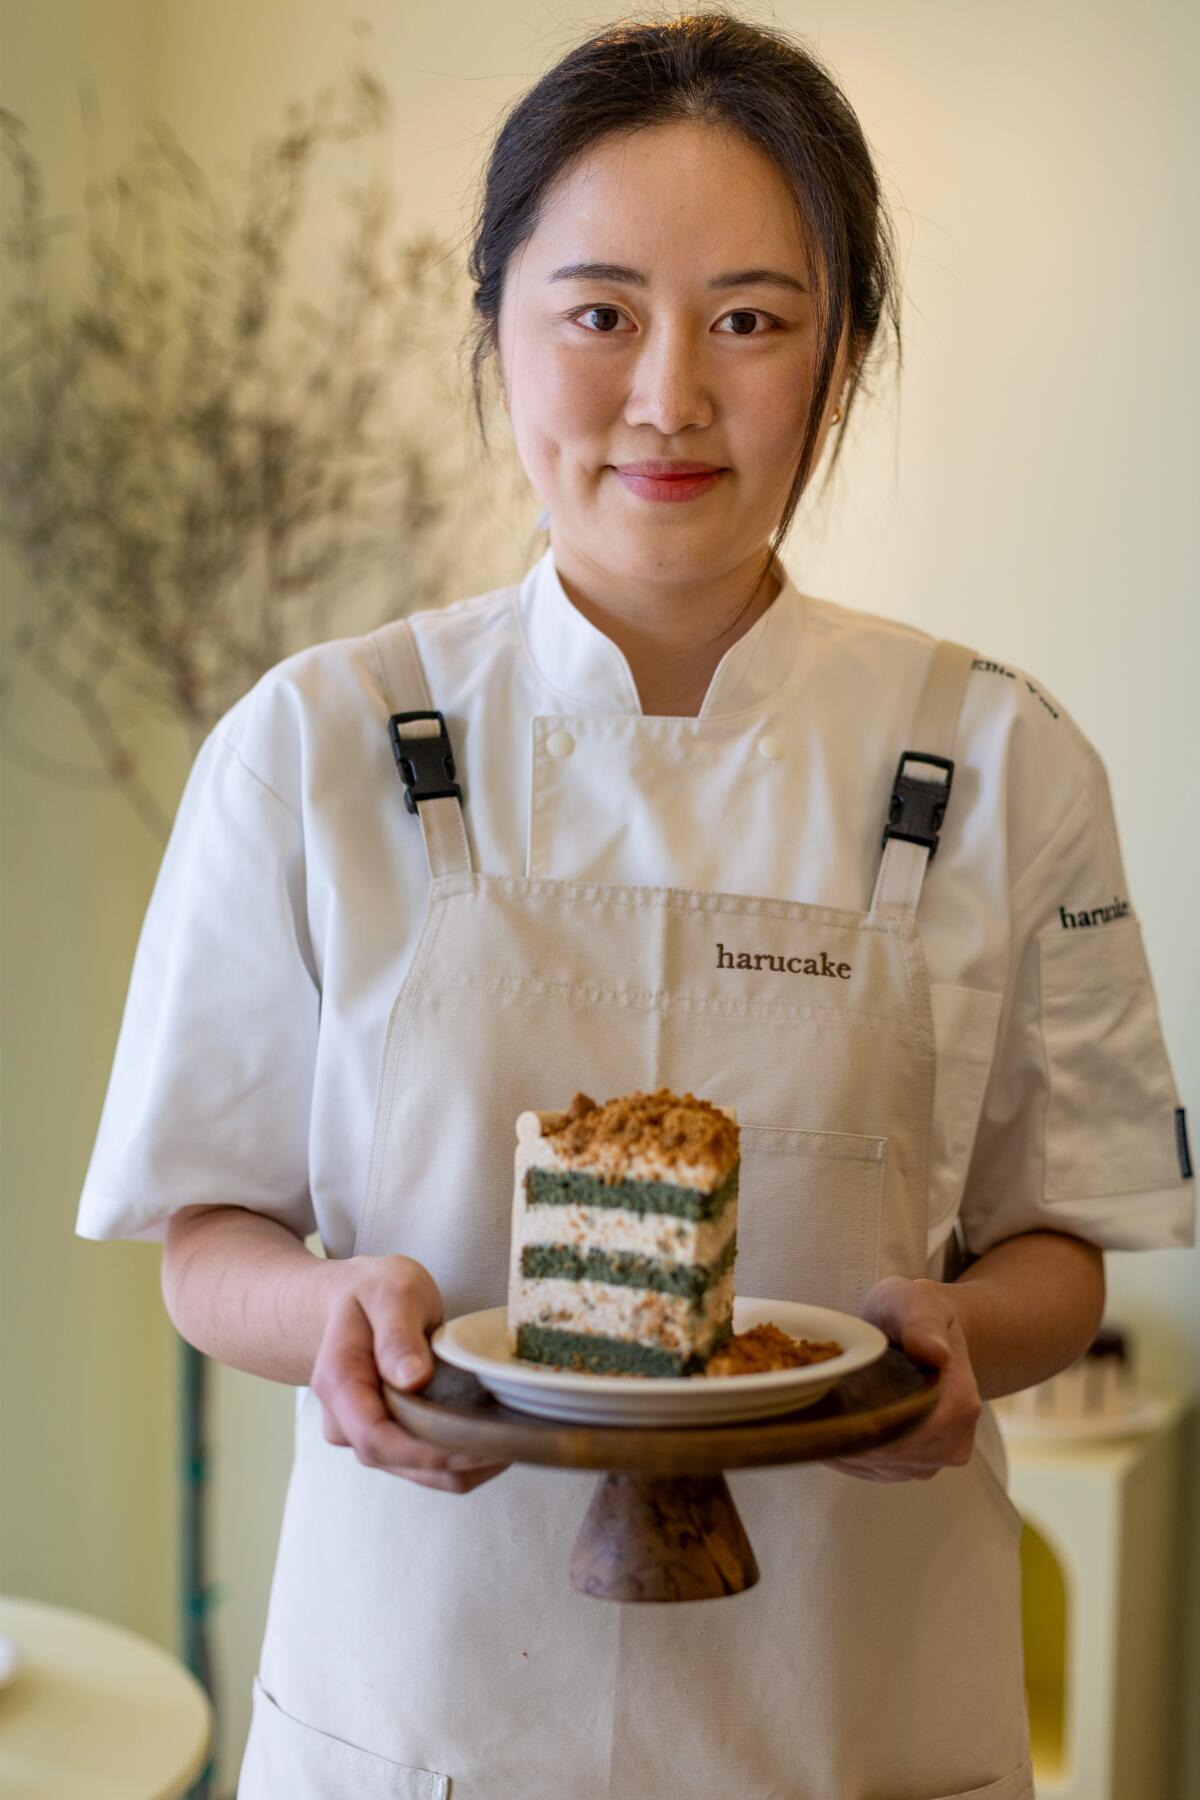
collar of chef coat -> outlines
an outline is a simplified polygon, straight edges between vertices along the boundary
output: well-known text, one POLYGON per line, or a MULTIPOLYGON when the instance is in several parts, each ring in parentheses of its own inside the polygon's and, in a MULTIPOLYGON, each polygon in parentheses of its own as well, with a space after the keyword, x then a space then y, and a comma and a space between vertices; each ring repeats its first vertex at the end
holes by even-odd
MULTIPOLYGON (((640 714, 642 710, 631 668, 619 646, 581 613, 565 592, 553 560, 552 547, 548 547, 520 585, 518 608, 528 648, 543 680, 577 706, 591 711, 640 714)), ((708 720, 743 712, 773 697, 786 685, 797 657, 805 622, 804 600, 778 558, 774 566, 783 583, 773 603, 724 654, 713 675, 698 716, 708 720)))

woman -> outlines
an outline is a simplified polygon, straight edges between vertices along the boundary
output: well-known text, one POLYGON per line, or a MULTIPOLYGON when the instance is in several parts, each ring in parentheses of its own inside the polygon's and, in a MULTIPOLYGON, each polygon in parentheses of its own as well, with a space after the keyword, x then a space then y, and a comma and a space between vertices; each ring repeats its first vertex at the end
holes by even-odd
POLYGON ((163 1290, 176 1327, 210 1356, 300 1388, 296 1449, 241 1786, 243 1799, 374 1794, 553 1800, 895 1800, 1032 1795, 1019 1646, 1018 1529, 988 1398, 1040 1381, 1083 1351, 1103 1311, 1102 1250, 1191 1242, 1194 1188, 1100 759, 1056 700, 1017 670, 797 591, 775 556, 800 494, 899 312, 889 237, 870 156, 849 105, 813 58, 782 35, 704 15, 606 31, 564 57, 510 113, 491 157, 472 260, 482 357, 494 353, 519 454, 548 511, 550 546, 522 583, 287 659, 230 711, 197 756, 145 926, 78 1229, 90 1236, 166 1237, 163 1290), (763 1579, 735 1601, 675 1607, 604 1606, 570 1591, 564 1571, 593 1477, 479 1465, 415 1441, 389 1419, 379 1385, 422 1386, 438 1321, 504 1299, 514 1118, 521 1111, 663 1083, 735 1104, 744 1127, 739 1289, 861 1309, 944 1375, 938 1409, 921 1428, 873 1455, 734 1478, 763 1579), (387 729, 394 727, 418 770, 402 806, 387 729), (954 1278, 955 1223, 973 1260, 954 1278))

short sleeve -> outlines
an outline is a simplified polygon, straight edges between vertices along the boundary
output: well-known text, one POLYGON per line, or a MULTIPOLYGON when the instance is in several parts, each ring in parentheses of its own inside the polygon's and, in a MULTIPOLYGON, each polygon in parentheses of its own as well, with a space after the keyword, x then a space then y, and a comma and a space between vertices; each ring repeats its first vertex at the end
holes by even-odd
POLYGON ((245 764, 220 724, 201 746, 188 778, 140 933, 112 1069, 75 1226, 83 1238, 164 1240, 168 1215, 195 1204, 231 1204, 262 1212, 304 1237, 315 1228, 306 1169, 320 999, 306 923, 303 832, 292 808, 245 764))
POLYGON ((985 1096, 963 1197, 962 1226, 967 1246, 975 1255, 1020 1232, 1052 1228, 1112 1249, 1163 1248, 1195 1242, 1195 1196, 1185 1120, 1163 1036, 1139 922, 1130 902, 1106 772, 1096 751, 1083 740, 1082 776, 1067 814, 1012 890, 1014 979, 985 1096))

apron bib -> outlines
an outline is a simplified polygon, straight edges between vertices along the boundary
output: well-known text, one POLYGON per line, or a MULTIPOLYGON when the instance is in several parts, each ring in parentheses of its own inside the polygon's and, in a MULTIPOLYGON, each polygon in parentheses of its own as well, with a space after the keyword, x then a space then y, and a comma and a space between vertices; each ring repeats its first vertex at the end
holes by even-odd
MULTIPOLYGON (((925 1482, 870 1483, 815 1465, 735 1473, 728 1478, 761 1567, 759 1585, 738 1597, 679 1605, 612 1605, 577 1595, 567 1584, 568 1555, 598 1477, 517 1466, 466 1497, 432 1491, 364 1466, 323 1438, 319 1402, 305 1389, 239 1800, 345 1800, 364 1794, 456 1800, 1023 1800, 1032 1795, 1021 1663, 1019 1517, 1005 1494, 996 1423, 985 1407, 971 1461, 925 1482)), ((473 869, 459 799, 434 781, 435 796, 415 801, 432 875, 422 935, 389 1019, 357 1254, 404 1253, 428 1267, 451 1316, 506 1301, 516 1116, 566 1105, 576 1088, 597 1097, 667 1085, 738 1109, 742 1157, 737 1290, 746 1295, 810 1301, 856 1312, 880 1275, 924 1276, 935 1055, 929 984, 915 916, 929 845, 889 836, 869 913, 742 895, 480 874, 473 869)), ((911 741, 950 754, 971 652, 938 645, 911 741)), ((431 709, 410 630, 402 621, 376 633, 392 703, 431 709)), ((398 740, 438 736, 438 722, 393 719, 398 740)))

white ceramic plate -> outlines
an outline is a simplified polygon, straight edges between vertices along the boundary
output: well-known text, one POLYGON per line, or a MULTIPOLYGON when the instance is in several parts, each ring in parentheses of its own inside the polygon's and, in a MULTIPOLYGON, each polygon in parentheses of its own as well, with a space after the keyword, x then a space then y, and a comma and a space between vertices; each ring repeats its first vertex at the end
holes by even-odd
POLYGON ((841 1356, 804 1367, 761 1374, 724 1377, 650 1378, 576 1373, 518 1360, 507 1349, 507 1308, 502 1306, 464 1315, 443 1325, 433 1334, 432 1345, 442 1359, 473 1374, 500 1402, 514 1410, 572 1423, 642 1426, 691 1426, 742 1421, 788 1413, 817 1401, 845 1376, 881 1358, 888 1344, 885 1335, 872 1324, 844 1312, 793 1302, 739 1298, 734 1301, 734 1331, 770 1322, 797 1338, 840 1342, 845 1347, 841 1356))

